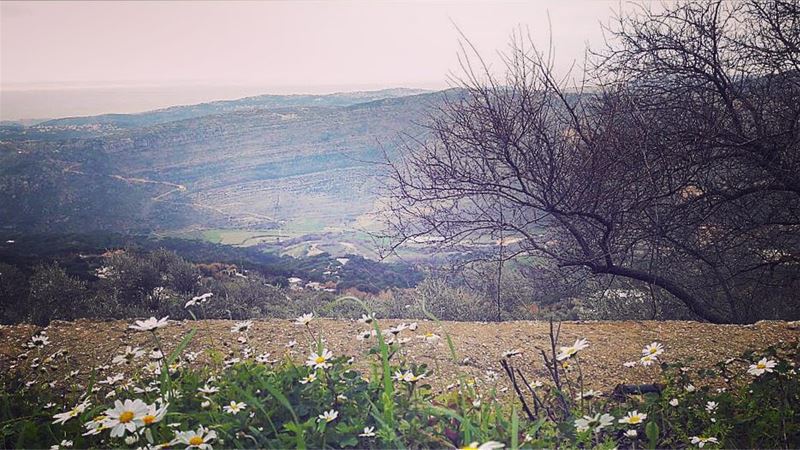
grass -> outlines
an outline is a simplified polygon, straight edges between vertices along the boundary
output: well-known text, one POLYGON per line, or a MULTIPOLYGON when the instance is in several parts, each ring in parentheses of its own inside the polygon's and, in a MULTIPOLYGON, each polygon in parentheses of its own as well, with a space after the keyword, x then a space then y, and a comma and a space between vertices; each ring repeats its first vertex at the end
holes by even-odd
MULTIPOLYGON (((54 390, 35 373, 29 381, 9 372, 0 377, 0 445, 4 448, 46 448, 52 446, 135 448, 145 446, 157 448, 164 444, 232 448, 475 448, 500 448, 685 448, 703 443, 704 448, 726 447, 795 448, 800 444, 800 378, 795 367, 798 360, 797 345, 749 352, 691 375, 665 353, 656 354, 661 373, 661 391, 635 396, 584 396, 582 363, 581 350, 562 357, 564 347, 544 358, 548 370, 559 377, 551 384, 533 387, 526 381, 515 402, 501 396, 492 388, 459 374, 456 388, 436 396, 427 381, 441 374, 406 357, 402 340, 413 337, 414 325, 399 325, 387 330, 366 314, 362 330, 370 335, 370 370, 362 372, 353 367, 348 357, 326 353, 324 337, 312 321, 300 323, 308 338, 302 349, 303 365, 286 356, 253 355, 248 343, 251 323, 241 322, 230 329, 241 346, 226 354, 214 353, 212 367, 194 366, 197 355, 186 352, 196 330, 185 332, 176 348, 164 359, 148 362, 144 354, 119 362, 136 368, 132 377, 109 377, 114 368, 86 367, 91 376, 89 383, 72 382, 65 390, 54 390), (520 416, 519 403, 535 404, 535 412, 520 416), (127 429, 120 425, 123 411, 131 410, 130 422, 127 429), (137 412, 136 403, 149 412, 137 412), (633 415, 637 421, 624 422, 633 415)), ((40 334, 30 340, 28 357, 40 362, 42 372, 65 370, 71 356, 40 334)), ((522 381, 532 362, 507 358, 504 365, 522 381)), ((458 360, 457 342, 444 335, 453 360, 458 360)), ((162 348, 158 328, 148 332, 156 348, 162 348)), ((339 302, 354 301, 369 313, 365 304, 356 298, 341 298, 339 302)))

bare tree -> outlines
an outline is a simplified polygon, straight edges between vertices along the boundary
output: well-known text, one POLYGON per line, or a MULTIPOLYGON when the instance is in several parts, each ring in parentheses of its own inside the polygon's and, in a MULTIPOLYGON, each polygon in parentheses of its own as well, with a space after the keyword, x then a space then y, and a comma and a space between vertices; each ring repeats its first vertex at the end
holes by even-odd
POLYGON ((396 244, 425 241, 477 254, 501 238, 516 243, 503 251, 507 259, 525 255, 554 261, 560 268, 633 279, 670 293, 701 318, 716 322, 742 322, 764 317, 787 317, 799 314, 794 294, 800 283, 800 144, 799 136, 800 98, 798 2, 757 2, 750 3, 689 1, 656 13, 644 8, 618 19, 607 50, 597 54, 587 76, 595 82, 590 90, 555 78, 550 56, 536 51, 529 39, 516 38, 505 58, 507 71, 504 80, 494 77, 480 60, 464 59, 460 89, 451 91, 430 122, 431 139, 410 144, 401 158, 392 162, 389 224, 396 244))

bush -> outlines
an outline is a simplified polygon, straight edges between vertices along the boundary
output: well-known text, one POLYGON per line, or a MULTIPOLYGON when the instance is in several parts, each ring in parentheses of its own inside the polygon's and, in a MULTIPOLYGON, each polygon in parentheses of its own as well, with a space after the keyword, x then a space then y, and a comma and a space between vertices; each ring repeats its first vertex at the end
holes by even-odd
POLYGON ((87 294, 86 283, 75 278, 68 276, 64 270, 56 264, 49 264, 36 267, 29 281, 30 285, 27 307, 27 317, 33 323, 39 325, 46 325, 53 319, 70 320, 83 316, 87 302, 87 294))

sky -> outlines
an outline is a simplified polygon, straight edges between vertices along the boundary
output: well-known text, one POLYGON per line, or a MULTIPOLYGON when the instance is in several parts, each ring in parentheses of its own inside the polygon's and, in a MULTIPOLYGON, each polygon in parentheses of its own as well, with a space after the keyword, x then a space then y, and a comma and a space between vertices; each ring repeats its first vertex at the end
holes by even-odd
POLYGON ((459 29, 496 69, 500 64, 495 53, 507 48, 511 34, 519 28, 529 30, 536 44, 547 47, 551 30, 558 71, 564 72, 574 63, 582 63, 586 46, 602 46, 601 22, 606 24, 622 3, 616 0, 430 1, 264 1, 234 2, 190 1, 156 2, 0 2, 0 119, 12 119, 94 114, 105 112, 133 112, 165 106, 268 93, 317 93, 397 87, 439 89, 447 87, 448 74, 458 73, 459 29))

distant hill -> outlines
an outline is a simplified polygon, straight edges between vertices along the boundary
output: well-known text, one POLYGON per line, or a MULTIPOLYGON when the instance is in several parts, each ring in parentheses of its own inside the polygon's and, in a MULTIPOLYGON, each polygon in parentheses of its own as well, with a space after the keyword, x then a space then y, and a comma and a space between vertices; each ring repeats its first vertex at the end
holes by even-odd
POLYGON ((245 110, 303 107, 340 107, 377 100, 401 97, 425 93, 430 91, 414 89, 397 88, 374 91, 339 93, 324 95, 262 95, 233 100, 217 101, 193 105, 177 106, 136 114, 107 114, 95 116, 61 118, 42 122, 41 126, 63 126, 110 125, 123 128, 141 127, 216 114, 245 110))
POLYGON ((262 96, 170 108, 138 114, 116 114, 51 120, 31 126, 12 124, 0 126, 0 224, 4 229, 21 231, 166 230, 204 227, 269 229, 284 221, 302 219, 337 226, 352 220, 372 207, 378 167, 369 161, 380 161, 384 151, 394 152, 403 135, 420 136, 425 130, 418 125, 446 93, 401 89, 324 95, 262 96))

